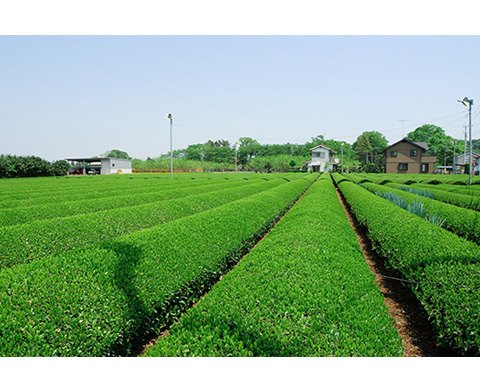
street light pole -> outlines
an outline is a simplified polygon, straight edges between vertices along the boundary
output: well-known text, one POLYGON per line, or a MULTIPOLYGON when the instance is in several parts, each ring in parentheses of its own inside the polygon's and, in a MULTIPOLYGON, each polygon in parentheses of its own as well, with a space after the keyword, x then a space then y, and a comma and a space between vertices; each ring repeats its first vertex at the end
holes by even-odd
POLYGON ((452 141, 454 145, 453 150, 453 173, 455 176, 456 172, 456 167, 455 158, 456 140, 454 140, 452 141))
POLYGON ((468 102, 469 112, 469 149, 470 147, 469 154, 469 185, 473 184, 472 183, 472 165, 473 167, 472 160, 472 150, 471 125, 471 108, 473 104, 473 99, 468 99, 466 96, 462 101, 458 101, 465 105, 466 107, 468 102))
POLYGON ((341 174, 343 174, 343 147, 344 143, 342 141, 341 146, 341 174))
POLYGON ((170 120, 170 149, 171 165, 170 169, 171 173, 171 179, 173 179, 173 158, 172 139, 172 125, 173 119, 171 114, 167 114, 165 118, 170 120))
POLYGON ((240 143, 238 140, 235 145, 235 172, 238 173, 237 154, 237 150, 238 146, 240 143))

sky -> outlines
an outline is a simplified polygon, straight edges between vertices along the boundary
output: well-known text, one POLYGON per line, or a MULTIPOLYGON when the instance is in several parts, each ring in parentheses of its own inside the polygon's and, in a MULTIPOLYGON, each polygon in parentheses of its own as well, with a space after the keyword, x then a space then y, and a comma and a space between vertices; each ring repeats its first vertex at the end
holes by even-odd
POLYGON ((441 126, 452 137, 463 140, 469 111, 457 101, 467 97, 474 100, 472 138, 480 138, 478 95, 480 90, 480 79, 476 74, 480 58, 480 35, 427 35, 287 34, 220 34, 181 34, 94 34, 65 34, 43 35, 33 33, 0 35, 0 136, 0 154, 35 155, 51 161, 67 158, 95 156, 112 149, 125 150, 131 157, 143 159, 168 153, 170 148, 170 125, 164 114, 171 113, 173 117, 173 149, 182 149, 193 144, 226 138, 233 145, 240 137, 252 137, 262 144, 304 143, 319 135, 352 144, 363 131, 380 131, 391 144, 425 123, 441 126))

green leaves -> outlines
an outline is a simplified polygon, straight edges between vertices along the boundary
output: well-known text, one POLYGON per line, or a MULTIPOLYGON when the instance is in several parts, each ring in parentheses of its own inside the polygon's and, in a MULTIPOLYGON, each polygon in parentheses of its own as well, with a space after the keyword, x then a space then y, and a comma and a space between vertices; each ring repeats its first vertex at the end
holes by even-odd
POLYGON ((383 303, 383 299, 373 281, 373 276, 365 263, 356 238, 341 206, 329 176, 325 175, 302 198, 264 239, 193 308, 171 328, 169 336, 160 339, 156 346, 147 351, 147 356, 402 356, 401 342, 383 303))
MULTIPOLYGON (((475 244, 465 240, 408 212, 352 183, 344 181, 338 184, 347 201, 360 222, 365 225, 377 251, 381 253, 392 267, 400 271, 406 279, 416 282, 413 286, 413 290, 426 309, 436 330, 438 342, 445 346, 471 354, 480 354, 480 340, 476 335, 480 334, 480 323, 478 316, 480 312, 480 298, 479 291, 480 275, 479 270, 480 248, 475 244)), ((426 208, 443 217, 447 214, 441 214, 440 202, 427 198, 422 198, 426 208)), ((455 214, 461 215, 461 211, 474 213, 478 212, 444 204, 444 209, 455 207, 455 214)), ((408 199, 417 195, 395 190, 395 193, 408 199)), ((374 191, 382 191, 381 186, 370 184, 363 184, 374 191)), ((465 219, 464 223, 469 229, 477 219, 465 219)), ((454 214, 450 214, 443 225, 450 224, 454 214)))
MULTIPOLYGON (((140 209, 134 207, 121 221, 96 220, 103 238, 79 250, 67 250, 54 256, 42 254, 30 262, 2 269, 0 273, 0 301, 2 305, 0 329, 0 356, 127 356, 143 342, 144 337, 155 332, 174 320, 205 292, 219 276, 233 265, 242 253, 249 250, 259 238, 314 180, 314 174, 303 180, 301 175, 288 183, 284 180, 262 181, 219 191, 163 203, 163 211, 170 222, 147 227, 140 209), (126 235, 108 235, 109 223, 113 232, 128 232, 127 225, 142 227, 126 235)), ((88 231, 91 237, 95 237, 95 227, 92 223, 87 230, 83 224, 77 232, 88 231)), ((70 232, 75 231, 75 224, 70 224, 70 232)), ((153 213, 152 218, 157 219, 160 215, 153 213)), ((93 213, 86 218, 85 223, 92 218, 93 213)), ((39 252, 37 243, 33 248, 39 252)))

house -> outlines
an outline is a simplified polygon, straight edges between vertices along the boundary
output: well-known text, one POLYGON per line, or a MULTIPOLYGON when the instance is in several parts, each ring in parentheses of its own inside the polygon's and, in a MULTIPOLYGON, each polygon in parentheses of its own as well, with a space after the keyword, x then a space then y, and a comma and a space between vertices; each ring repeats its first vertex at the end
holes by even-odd
POLYGON ((75 163, 79 165, 80 174, 100 174, 104 175, 109 174, 128 174, 132 173, 132 164, 131 160, 125 159, 115 158, 97 157, 99 158, 69 158, 65 160, 75 163))
MULTIPOLYGON (((455 157, 455 167, 457 172, 463 173, 468 172, 468 168, 465 167, 469 165, 469 160, 470 156, 469 152, 458 155, 458 156, 455 157)), ((480 154, 472 151, 472 158, 474 167, 473 168, 473 172, 477 172, 479 168, 478 164, 475 164, 480 157, 480 154)))
POLYGON ((339 164, 338 158, 334 158, 334 150, 323 145, 320 144, 310 149, 312 154, 312 158, 304 163, 309 172, 328 172, 333 171, 335 167, 339 164))
POLYGON ((436 156, 427 156, 426 153, 429 149, 426 142, 414 142, 405 138, 389 146, 383 150, 383 162, 385 170, 385 173, 404 173, 413 174, 424 173, 428 174, 433 173, 436 161, 436 156))

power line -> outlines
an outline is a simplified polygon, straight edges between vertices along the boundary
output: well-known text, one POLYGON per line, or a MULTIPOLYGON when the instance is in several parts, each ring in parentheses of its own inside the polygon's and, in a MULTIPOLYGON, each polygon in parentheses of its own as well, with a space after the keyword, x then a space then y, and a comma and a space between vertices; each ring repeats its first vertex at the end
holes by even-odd
MULTIPOLYGON (((175 124, 174 123, 174 127, 180 127, 200 132, 205 133, 216 135, 233 139, 237 139, 245 137, 244 135, 240 136, 241 135, 233 135, 214 132, 194 128, 186 126, 175 124)), ((292 142, 292 140, 290 139, 270 138, 259 138, 255 137, 255 139, 259 140, 268 141, 279 141, 292 142)), ((297 141, 303 142, 307 142, 305 141, 300 141, 298 138, 297 141)))
MULTIPOLYGON (((178 124, 173 124, 174 127, 178 127, 209 134, 225 137, 231 140, 237 140, 240 138, 244 137, 244 136, 221 133, 211 131, 202 129, 195 128, 178 124)), ((424 121, 420 121, 416 123, 412 124, 412 127, 416 127, 423 124, 431 122, 436 122, 445 119, 453 117, 458 115, 462 115, 462 117, 455 120, 446 125, 443 125, 443 127, 449 126, 454 123, 463 118, 465 113, 463 112, 459 112, 445 116, 424 121)), ((302 143, 309 142, 308 140, 292 139, 270 138, 261 138, 255 137, 256 140, 263 141, 277 141, 293 143, 298 142, 302 143)), ((402 123, 402 127, 398 127, 385 130, 382 130, 381 133, 386 133, 400 130, 404 131, 404 121, 408 120, 399 120, 403 122, 402 123)), ((358 136, 358 134, 354 135, 350 135, 342 136, 340 138, 347 140, 348 139, 356 139, 358 136)), ((480 106, 476 112, 475 119, 480 113, 480 106)), ((374 131, 372 130, 363 130, 366 131, 374 131)))

